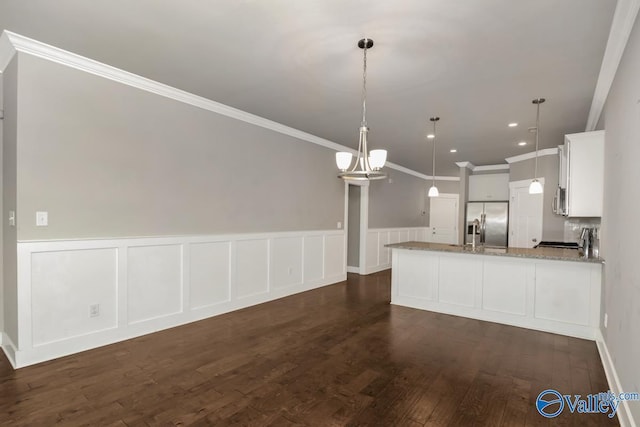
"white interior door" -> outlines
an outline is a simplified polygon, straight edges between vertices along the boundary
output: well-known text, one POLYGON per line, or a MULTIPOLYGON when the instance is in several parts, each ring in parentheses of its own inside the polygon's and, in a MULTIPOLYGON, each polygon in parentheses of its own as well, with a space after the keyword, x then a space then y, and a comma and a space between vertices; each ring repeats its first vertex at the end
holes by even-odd
MULTIPOLYGON (((531 248, 541 241, 542 237, 543 217, 543 194, 529 194, 529 188, 530 180, 510 182, 510 203, 509 247, 514 247, 531 248)), ((544 179, 540 177, 540 181, 544 189, 544 179)))
POLYGON ((430 198, 430 242, 441 243, 458 244, 458 234, 457 230, 458 218, 458 210, 459 194, 440 194, 438 197, 430 198))

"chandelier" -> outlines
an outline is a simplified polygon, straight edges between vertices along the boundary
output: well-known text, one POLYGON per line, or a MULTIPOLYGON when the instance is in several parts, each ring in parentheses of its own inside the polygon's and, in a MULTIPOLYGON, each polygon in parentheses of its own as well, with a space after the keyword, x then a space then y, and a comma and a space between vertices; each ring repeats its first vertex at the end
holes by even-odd
POLYGON ((368 151, 367 136, 369 130, 366 120, 366 82, 367 60, 367 50, 371 48, 374 43, 372 39, 365 38, 358 41, 358 47, 363 49, 363 78, 362 101, 362 121, 359 130, 359 142, 357 155, 353 167, 349 170, 354 155, 350 152, 336 152, 336 165, 341 172, 337 176, 347 181, 366 181, 386 178, 386 173, 380 170, 385 166, 387 151, 380 149, 368 151))

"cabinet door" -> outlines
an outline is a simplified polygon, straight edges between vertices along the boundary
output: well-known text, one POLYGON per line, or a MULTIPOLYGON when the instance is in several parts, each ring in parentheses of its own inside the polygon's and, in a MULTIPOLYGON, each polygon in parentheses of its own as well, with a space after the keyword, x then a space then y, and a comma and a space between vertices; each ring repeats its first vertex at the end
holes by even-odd
POLYGON ((469 201, 499 201, 508 200, 509 194, 509 174, 502 173, 498 174, 472 175, 469 178, 469 201))
POLYGON ((596 131, 577 134, 566 135, 565 141, 568 171, 567 194, 567 216, 572 217, 601 217, 603 204, 604 156, 604 131, 596 131))

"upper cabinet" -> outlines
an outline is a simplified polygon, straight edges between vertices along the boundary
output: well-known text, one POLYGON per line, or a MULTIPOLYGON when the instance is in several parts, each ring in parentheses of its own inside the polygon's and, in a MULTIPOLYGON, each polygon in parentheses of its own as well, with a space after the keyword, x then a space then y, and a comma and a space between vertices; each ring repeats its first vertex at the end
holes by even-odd
POLYGON ((509 173, 500 173, 499 174, 469 175, 469 192, 468 201, 504 201, 509 200, 509 173))
POLYGON ((565 135, 565 143, 560 152, 560 173, 559 182, 561 189, 566 183, 566 190, 564 196, 564 212, 567 217, 601 217, 603 208, 604 158, 604 149, 605 131, 594 131, 581 133, 565 135))

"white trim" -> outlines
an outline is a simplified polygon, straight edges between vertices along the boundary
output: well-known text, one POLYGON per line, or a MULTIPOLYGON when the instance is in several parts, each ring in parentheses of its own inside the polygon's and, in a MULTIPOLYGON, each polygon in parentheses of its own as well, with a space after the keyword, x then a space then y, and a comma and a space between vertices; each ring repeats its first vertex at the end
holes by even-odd
POLYGON ((632 30, 640 7, 640 0, 618 0, 611 27, 596 86, 593 97, 585 131, 591 131, 595 129, 599 120, 605 103, 632 30))
MULTIPOLYGON (((600 356, 610 390, 614 393, 618 394, 624 391, 607 346, 603 335, 601 329, 596 330, 596 343, 600 356)), ((622 427, 632 427, 636 426, 636 423, 631 412, 628 401, 622 401, 622 402, 617 412, 618 421, 622 427)))
POLYGON ((368 221, 369 217, 369 186, 364 186, 360 188, 360 205, 359 212, 360 210, 359 227, 359 260, 358 260, 360 271, 367 273, 366 272, 367 259, 366 257, 368 221))
POLYGON ((456 162, 456 165, 461 168, 468 168, 472 170, 475 168, 475 164, 474 166, 471 162, 465 161, 463 162, 456 162))
POLYGON ((509 170, 510 166, 507 164, 503 164, 487 165, 477 166, 467 161, 462 162, 456 162, 456 165, 461 168, 469 168, 472 172, 479 171, 483 171, 504 170, 509 170))
MULTIPOLYGON (((14 367, 18 368, 199 320, 319 287, 346 280, 346 259, 339 254, 339 250, 346 252, 344 230, 307 230, 305 231, 226 235, 200 235, 145 238, 122 238, 87 240, 20 242, 17 248, 18 314, 17 348, 5 334, 2 338, 2 348, 14 367), (100 313, 110 313, 117 320, 86 329, 82 326, 86 320, 75 314, 86 309, 86 300, 70 298, 71 306, 50 307, 42 304, 33 305, 34 300, 42 301, 41 289, 51 289, 48 281, 55 282, 58 272, 45 272, 39 276, 39 286, 34 286, 32 277, 34 254, 47 254, 66 257, 70 251, 89 253, 99 249, 108 249, 114 252, 113 265, 110 257, 86 264, 71 260, 69 270, 84 277, 91 277, 97 269, 106 268, 114 272, 114 282, 100 285, 100 291, 112 292, 117 296, 112 300, 107 300, 100 313), (143 247, 158 248, 164 246, 176 246, 180 248, 177 262, 170 268, 180 279, 169 284, 180 295, 181 303, 178 312, 173 307, 159 305, 149 290, 147 300, 139 298, 132 303, 127 296, 136 282, 131 282, 128 259, 129 249, 143 247), (192 248, 201 243, 228 243, 228 289, 227 297, 214 297, 192 307, 190 301, 195 289, 202 291, 202 280, 193 283, 192 248), (264 292, 239 294, 238 289, 242 285, 237 271, 241 261, 243 265, 267 265, 257 279, 265 284, 264 292), (43 322, 45 310, 62 317, 69 315, 71 328, 59 331, 43 322), (266 251, 241 255, 236 250, 242 242, 249 243, 253 241, 261 242, 266 251), (296 250, 282 250, 276 258, 275 242, 284 238, 297 240, 296 250), (151 315, 138 320, 130 318, 130 310, 144 311, 152 307, 151 315), (288 281, 281 276, 288 266, 300 276, 288 281), (307 239, 314 239, 315 250, 307 251, 307 239), (311 266, 315 272, 308 274, 304 266, 311 266)), ((200 269, 198 274, 212 286, 218 276, 200 269)), ((147 267, 146 274, 153 274, 155 270, 152 264, 147 267)), ((226 260, 218 258, 219 265, 227 264, 226 260)))
MULTIPOLYGON (((366 275, 374 273, 391 268, 391 254, 390 249, 383 246, 383 242, 390 243, 392 235, 396 236, 400 239, 402 233, 406 233, 409 241, 415 240, 420 241, 427 241, 428 237, 429 227, 423 226, 418 226, 414 227, 371 228, 366 229, 367 242, 375 241, 376 248, 374 253, 368 253, 366 243, 361 249, 361 260, 364 253, 364 263, 360 260, 359 274, 366 275)), ((393 242, 398 243, 398 241, 393 242)))
POLYGON ((473 169, 474 172, 479 171, 483 171, 504 170, 509 170, 510 168, 509 164, 495 164, 497 165, 493 165, 475 166, 473 169))
MULTIPOLYGON (((133 87, 171 99, 206 110, 277 132, 297 139, 315 144, 338 151, 347 151, 357 155, 356 150, 276 122, 205 98, 146 78, 38 41, 9 31, 4 30, 0 38, 0 74, 17 51, 28 54, 133 87)), ((388 161, 386 167, 426 180, 431 180, 431 177, 388 161)), ((437 180, 459 180, 459 177, 436 177, 437 180)))
POLYGON ((359 267, 351 266, 347 266, 346 270, 348 274, 349 273, 353 273, 360 274, 360 269, 359 267))
MULTIPOLYGON (((535 151, 523 154, 511 157, 505 158, 505 159, 509 164, 526 160, 533 159, 536 157, 536 152, 535 151)), ((556 147, 554 148, 550 148, 538 150, 538 157, 546 156, 551 155, 558 155, 558 148, 556 147)))

